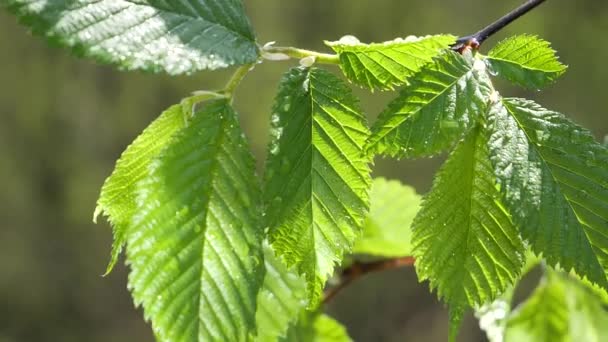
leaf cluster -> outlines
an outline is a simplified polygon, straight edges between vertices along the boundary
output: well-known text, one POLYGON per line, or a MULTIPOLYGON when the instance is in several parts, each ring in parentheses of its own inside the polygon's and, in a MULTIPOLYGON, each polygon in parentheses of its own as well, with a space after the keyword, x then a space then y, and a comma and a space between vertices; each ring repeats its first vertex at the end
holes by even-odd
MULTIPOLYGON (((225 90, 200 92, 167 109, 125 150, 103 186, 95 214, 108 216, 115 233, 109 272, 126 246, 126 262, 130 267, 129 288, 160 341, 349 341, 345 328, 322 312, 323 292, 328 281, 345 260, 363 255, 375 258, 414 256, 419 280, 426 280, 450 309, 450 338, 455 339, 463 312, 474 307, 490 334, 510 341, 599 340, 605 335, 608 257, 608 148, 565 116, 526 99, 502 97, 495 89, 491 77, 500 77, 526 88, 538 89, 553 83, 566 69, 548 43, 532 35, 515 36, 496 45, 487 56, 469 48, 459 53, 449 49, 456 39, 450 35, 399 38, 385 43, 364 44, 351 35, 327 44, 337 55, 322 60, 337 63, 348 81, 371 91, 401 89, 371 127, 347 82, 313 63, 320 54, 297 49, 283 49, 306 58, 282 77, 271 113, 271 137, 263 176, 256 176, 255 164, 231 101, 237 83, 252 67, 272 54, 258 45, 241 0, 196 0, 188 2, 136 1, 0 1, 31 29, 73 52, 124 69, 180 74, 232 66, 240 67, 225 90), (435 177, 431 191, 421 199, 411 187, 371 176, 373 157, 421 158, 447 153, 447 160, 435 177), (533 295, 512 313, 509 299, 532 260, 544 262, 546 274, 533 295)), ((290 56, 273 53, 273 59, 290 56)))

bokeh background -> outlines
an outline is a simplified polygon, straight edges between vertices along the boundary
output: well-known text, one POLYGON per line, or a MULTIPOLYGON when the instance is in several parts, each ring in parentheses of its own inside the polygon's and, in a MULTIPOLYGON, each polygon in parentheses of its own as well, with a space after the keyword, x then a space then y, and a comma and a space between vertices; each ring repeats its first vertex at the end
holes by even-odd
MULTIPOLYGON (((231 72, 201 73, 188 77, 171 78, 161 75, 122 72, 71 56, 67 51, 51 48, 40 37, 33 37, 8 14, 0 9, 0 342, 27 341, 153 341, 150 327, 143 321, 141 311, 134 308, 126 287, 126 269, 120 265, 109 277, 101 277, 109 257, 112 231, 106 222, 94 225, 91 219, 99 189, 123 149, 165 108, 197 89, 215 89, 222 86, 231 72)), ((276 41, 280 44, 323 50, 323 39, 335 40, 346 34, 356 35, 364 42, 389 40, 398 36, 449 33, 460 35, 472 33, 518 5, 520 0, 489 1, 485 0, 305 0, 253 0, 245 1, 260 42, 276 41)), ((567 113, 577 122, 591 129, 600 140, 608 133, 608 110, 606 106, 608 75, 608 2, 604 0, 551 0, 485 43, 482 52, 506 36, 523 33, 536 34, 552 42, 562 59, 571 68, 561 81, 542 92, 523 91, 498 82, 504 95, 532 97, 547 107, 567 113)), ((358 341, 445 341, 447 336, 447 311, 428 290, 427 283, 419 284, 413 269, 403 269, 368 276, 342 292, 328 308, 331 314, 346 324, 351 335, 358 341)), ((260 64, 240 86, 236 103, 244 128, 261 166, 265 156, 271 103, 281 74, 294 62, 260 64)), ((399 179, 414 186, 423 194, 429 189, 433 173, 444 158, 413 161, 376 161, 375 175, 399 179)), ((357 90, 371 121, 393 95, 381 93, 372 96, 365 91, 357 90)), ((472 317, 468 317, 461 335, 461 341, 485 341, 472 317)))

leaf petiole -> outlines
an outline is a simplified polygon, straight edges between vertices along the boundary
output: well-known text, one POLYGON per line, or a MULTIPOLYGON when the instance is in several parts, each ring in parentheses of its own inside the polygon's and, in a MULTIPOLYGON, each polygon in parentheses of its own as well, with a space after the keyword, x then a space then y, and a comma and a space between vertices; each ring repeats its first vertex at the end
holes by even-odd
POLYGON ((301 49, 293 47, 276 47, 271 44, 266 44, 262 49, 262 58, 268 60, 284 60, 292 58, 298 59, 302 59, 308 57, 315 57, 315 62, 323 64, 339 64, 340 60, 338 54, 327 54, 309 50, 301 49))

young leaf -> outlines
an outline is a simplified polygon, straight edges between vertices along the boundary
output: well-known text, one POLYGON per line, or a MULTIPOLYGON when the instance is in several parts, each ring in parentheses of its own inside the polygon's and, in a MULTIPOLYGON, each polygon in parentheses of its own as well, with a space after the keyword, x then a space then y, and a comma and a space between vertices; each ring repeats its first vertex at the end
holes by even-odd
POLYGON ((509 318, 506 326, 505 337, 505 342, 514 342, 593 341, 598 342, 603 341, 608 334, 608 313, 605 308, 605 302, 577 279, 572 278, 567 275, 549 270, 544 279, 534 292, 509 318))
POLYGON ((492 91, 483 61, 476 60, 469 54, 464 56, 449 50, 435 58, 433 63, 427 65, 410 80, 410 85, 404 88, 399 96, 380 115, 372 130, 372 134, 366 148, 370 152, 400 157, 409 157, 430 156, 441 152, 450 147, 466 132, 475 125, 476 118, 486 107, 486 100, 492 91))
POLYGON ((306 276, 312 307, 317 303, 327 277, 333 272, 334 264, 341 261, 344 252, 349 252, 356 237, 360 231, 368 208, 368 192, 371 182, 368 158, 362 152, 362 147, 368 135, 364 117, 361 113, 357 101, 344 83, 334 75, 321 69, 293 68, 282 80, 273 110, 272 123, 272 136, 266 168, 264 193, 270 241, 276 253, 290 266, 295 265, 298 272, 306 276))
POLYGON ((496 186, 482 130, 478 128, 472 131, 455 149, 437 175, 431 191, 423 200, 422 208, 414 220, 413 227, 413 241, 417 272, 420 280, 430 280, 430 288, 437 288, 439 297, 444 299, 450 306, 452 328, 457 325, 466 307, 480 305, 493 299, 507 288, 519 276, 524 260, 524 246, 508 214, 499 200, 500 194, 496 186))
POLYGON ((145 129, 123 153, 118 161, 112 175, 104 182, 94 215, 94 222, 100 213, 106 214, 113 227, 114 239, 112 248, 111 259, 106 272, 109 273, 115 264, 125 242, 127 228, 137 208, 135 189, 138 182, 147 176, 150 163, 169 142, 174 133, 184 127, 186 118, 191 113, 185 113, 181 105, 174 105, 162 113, 149 127, 145 129))
POLYGON ((405 83, 407 78, 413 75, 424 65, 430 62, 442 49, 446 49, 455 41, 455 37, 448 35, 437 35, 435 36, 417 37, 411 36, 404 39, 399 38, 395 40, 382 43, 368 44, 362 44, 354 36, 345 36, 341 40, 333 42, 326 42, 339 56, 341 69, 349 80, 358 85, 372 90, 377 89, 387 90, 405 83))
POLYGON ((304 312, 296 325, 291 327, 286 337, 278 341, 285 342, 350 342, 352 341, 343 325, 327 315, 316 312, 304 312))
POLYGON ((544 109, 532 101, 517 99, 504 99, 495 104, 490 111, 488 120, 490 125, 489 147, 495 173, 506 203, 517 227, 536 253, 543 255, 550 265, 559 265, 567 271, 573 269, 577 273, 606 288, 607 284, 605 270, 608 266, 608 149, 597 142, 589 132, 575 125, 561 114, 544 109))
POLYGON ((566 71, 567 67, 560 62, 557 57, 554 50, 550 47, 550 43, 535 36, 527 35, 519 35, 504 40, 495 46, 489 53, 486 59, 490 65, 491 69, 498 75, 514 83, 526 88, 539 89, 553 82, 558 78, 566 71))
POLYGON ((30 0, 6 0, 2 3, 36 33, 47 37, 53 42, 71 49, 74 53, 95 59, 100 62, 109 63, 128 70, 164 71, 170 74, 189 73, 205 69, 214 69, 254 62, 258 56, 258 50, 249 21, 245 15, 241 0, 222 1, 210 0, 194 0, 189 2, 144 0, 138 1, 92 0, 80 1, 58 0, 54 1, 30 0))
POLYGON ((266 272, 262 289, 258 295, 257 305, 256 324, 258 334, 256 341, 261 342, 274 342, 280 337, 284 337, 289 327, 296 322, 297 319, 307 306, 306 282, 294 272, 286 268, 278 259, 269 245, 264 243, 264 252, 266 272))
POLYGON ((373 182, 370 194, 370 200, 371 208, 364 225, 362 237, 358 238, 353 249, 353 253, 364 254, 383 257, 399 257, 411 255, 411 224, 420 206, 421 199, 414 189, 395 180, 390 181, 383 178, 376 178, 373 182))
POLYGON ((171 142, 151 164, 149 175, 137 184, 138 202, 137 212, 127 233, 127 262, 131 267, 129 283, 136 305, 143 305, 145 318, 151 321, 157 338, 162 341, 244 341, 251 337, 255 329, 256 299, 264 277, 264 265, 262 251, 262 226, 258 221, 261 214, 259 189, 254 172, 254 162, 228 100, 205 101, 202 111, 195 114, 190 124, 175 135, 171 142))

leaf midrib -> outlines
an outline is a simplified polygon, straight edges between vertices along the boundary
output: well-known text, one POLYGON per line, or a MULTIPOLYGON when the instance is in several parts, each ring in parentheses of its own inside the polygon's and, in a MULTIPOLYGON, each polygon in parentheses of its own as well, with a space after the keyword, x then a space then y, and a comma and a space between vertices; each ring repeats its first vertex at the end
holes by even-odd
MULTIPOLYGON (((225 111, 223 107, 222 110, 219 114, 220 128, 215 146, 215 150, 213 154, 212 162, 210 166, 210 175, 209 180, 206 185, 207 188, 205 193, 210 193, 210 196, 207 196, 207 200, 203 205, 205 209, 204 221, 200 224, 204 227, 201 227, 200 238, 202 239, 200 256, 201 274, 205 272, 203 255, 207 244, 206 241, 206 233, 208 226, 208 218, 210 214, 210 204, 212 200, 216 195, 213 184, 216 178, 220 162, 217 158, 221 151, 220 146, 222 146, 224 139, 227 134, 226 127, 226 119, 222 117, 221 112, 225 111)), ((199 317, 201 317, 201 311, 203 306, 201 302, 201 290, 197 291, 198 296, 197 301, 196 337, 200 337, 201 322, 199 317)), ((221 335, 228 336, 224 330, 223 322, 219 328, 221 335)), ((199 279, 198 289, 201 289, 203 282, 202 275, 199 279)), ((219 296, 226 306, 225 298, 218 289, 219 296)), ((221 321, 218 316, 214 318, 219 322, 221 321)), ((215 316, 215 310, 211 310, 215 316)), ((198 113, 198 115, 202 115, 202 113, 198 113)))
POLYGON ((503 58, 492 56, 491 55, 486 57, 487 59, 505 63, 507 64, 516 66, 528 70, 535 72, 545 73, 550 74, 556 73, 558 74, 564 71, 564 69, 563 68, 555 69, 551 69, 549 68, 545 69, 541 69, 537 67, 533 67, 526 64, 519 63, 512 60, 508 60, 503 58))

